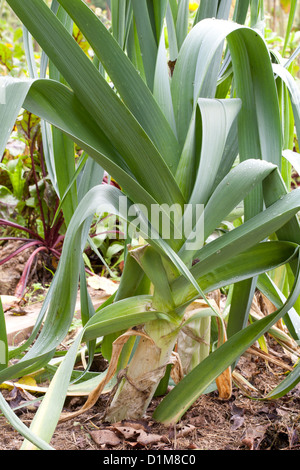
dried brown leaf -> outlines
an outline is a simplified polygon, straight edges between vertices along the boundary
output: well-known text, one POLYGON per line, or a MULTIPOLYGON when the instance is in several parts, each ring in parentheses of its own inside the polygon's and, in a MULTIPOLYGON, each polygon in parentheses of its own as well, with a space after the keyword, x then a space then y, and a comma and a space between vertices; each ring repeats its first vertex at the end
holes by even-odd
POLYGON ((171 363, 172 361, 173 366, 171 370, 171 377, 175 384, 177 384, 183 379, 184 375, 184 374, 180 358, 179 354, 175 352, 172 352, 171 363))
POLYGON ((137 429, 133 427, 125 426, 114 426, 113 429, 126 440, 136 440, 140 434, 141 432, 145 432, 141 429, 137 429))
POLYGON ((127 441, 134 441, 144 446, 157 443, 157 442, 161 441, 162 437, 161 435, 146 432, 144 429, 135 427, 125 426, 113 426, 114 430, 127 441))
POLYGON ((227 368, 216 380, 216 384, 218 389, 219 394, 219 398, 223 400, 227 400, 231 398, 232 392, 232 385, 231 368, 227 368))
POLYGON ((239 428, 244 425, 244 417, 242 416, 237 415, 233 415, 231 419, 232 423, 231 429, 233 430, 237 430, 239 428))
POLYGON ((137 442, 140 444, 145 446, 157 443, 161 441, 162 438, 163 437, 157 434, 150 434, 143 431, 141 431, 137 439, 137 442))
POLYGON ((187 425, 182 427, 178 433, 177 432, 177 437, 185 437, 190 434, 190 433, 196 429, 195 426, 189 424, 187 425))
POLYGON ((90 434, 92 438, 96 444, 101 446, 102 445, 116 446, 120 444, 121 442, 120 438, 112 431, 110 430, 98 430, 96 431, 91 431, 90 434))
POLYGON ((104 388, 107 384, 113 377, 116 373, 119 357, 122 351, 123 347, 131 336, 139 336, 149 338, 146 334, 141 331, 131 329, 126 332, 117 338, 113 343, 112 354, 110 363, 106 374, 104 378, 98 385, 89 395, 87 400, 81 409, 75 412, 71 413, 62 413, 59 422, 64 422, 69 420, 80 415, 93 407, 102 393, 104 388))

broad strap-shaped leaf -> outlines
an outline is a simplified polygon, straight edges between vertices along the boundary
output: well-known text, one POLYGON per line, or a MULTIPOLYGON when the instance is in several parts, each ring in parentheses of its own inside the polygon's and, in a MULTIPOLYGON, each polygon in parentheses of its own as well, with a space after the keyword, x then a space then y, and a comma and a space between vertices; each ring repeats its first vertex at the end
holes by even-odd
POLYGON ((250 1, 251 0, 237 0, 235 6, 233 18, 234 21, 240 24, 244 24, 245 22, 249 7, 250 1))
POLYGON ((10 136, 18 114, 22 106, 32 82, 26 81, 19 82, 19 80, 11 77, 1 77, 0 84, 0 126, 1 130, 0 141, 0 155, 3 155, 7 142, 10 136))
POLYGON ((55 396, 54 407, 51 402, 51 397, 56 389, 56 381, 53 379, 43 400, 43 404, 39 408, 35 415, 30 427, 30 435, 28 432, 20 450, 36 450, 40 448, 39 442, 37 438, 43 442, 49 443, 55 428, 56 427, 70 381, 73 367, 75 361, 81 338, 81 334, 79 334, 75 340, 72 346, 69 350, 63 362, 63 366, 59 367, 55 375, 55 376, 59 378, 60 388, 64 394, 55 396), (60 399, 64 396, 63 400, 60 399), (49 409, 52 411, 49 413, 49 409), (33 434, 34 440, 32 437, 33 434))
POLYGON ((272 66, 268 50, 262 37, 255 31, 241 26, 236 32, 227 37, 232 58, 233 69, 236 82, 237 95, 241 98, 243 103, 241 113, 239 114, 240 140, 240 149, 241 159, 250 158, 254 156, 273 163, 280 168, 281 164, 281 145, 282 147, 280 119, 277 94, 272 70, 272 66), (237 62, 240 61, 248 68, 250 65, 251 73, 250 77, 251 84, 249 89, 244 70, 242 74, 237 62), (261 151, 256 154, 256 147, 253 145, 259 145, 261 151), (250 129, 246 122, 250 119, 251 123, 250 129), (253 137, 253 143, 250 142, 253 137))
POLYGON ((34 51, 32 38, 28 30, 23 25, 23 41, 25 53, 26 58, 29 72, 29 76, 32 78, 38 78, 38 76, 35 59, 34 55, 34 51))
MULTIPOLYGON (((147 192, 131 175, 126 165, 112 144, 102 133, 93 119, 85 111, 73 92, 72 92, 65 86, 55 81, 49 80, 37 80, 29 82, 30 90, 25 101, 24 106, 35 114, 40 116, 63 131, 83 148, 92 157, 114 177, 125 190, 133 201, 145 205, 150 218, 152 211, 152 206, 157 205, 157 201, 150 196, 147 192), (74 107, 77 109, 74 114, 74 107)), ((164 204, 160 208, 171 224, 170 213, 165 211, 164 204)), ((22 82, 14 82, 16 88, 22 86, 22 82)))
MULTIPOLYGON (((267 272, 263 274, 259 275, 258 279, 257 284, 258 289, 274 304, 276 308, 280 308, 286 302, 286 298, 277 286, 268 275, 267 272)), ((286 314, 283 318, 286 325, 291 335, 296 341, 300 341, 300 316, 293 306, 286 314)))
POLYGON ((197 118, 198 109, 196 109, 192 116, 180 158, 176 173, 176 180, 186 201, 188 201, 193 190, 195 179, 195 173, 197 168, 198 160, 198 154, 197 150, 200 146, 199 141, 201 141, 201 120, 197 118))
MULTIPOLYGON (((270 173, 270 175, 266 179, 264 186, 263 185, 264 198, 266 206, 271 209, 277 201, 279 201, 285 198, 285 195, 293 194, 295 192, 289 193, 279 172, 270 173)), ((300 224, 297 216, 294 216, 282 227, 276 230, 276 235, 279 240, 288 240, 295 243, 299 244, 300 240, 300 224)), ((295 276, 297 266, 295 263, 291 263, 291 268, 295 276)))
POLYGON ((238 138, 238 132, 237 119, 233 124, 229 132, 225 146, 224 153, 221 160, 221 163, 217 172, 216 178, 214 183, 213 188, 216 189, 219 183, 222 181, 232 168, 238 156, 239 151, 238 138))
POLYGON ((300 137, 300 91, 298 86, 294 79, 290 73, 286 68, 279 64, 273 64, 273 69, 275 73, 283 80, 286 85, 288 89, 292 106, 298 140, 300 137))
MULTIPOLYGON (((69 136, 82 148, 113 176, 125 190, 130 199, 146 206, 149 216, 151 213, 151 207, 158 203, 149 194, 132 176, 126 165, 112 144, 103 134, 93 119, 87 114, 74 94, 65 86, 57 82, 50 80, 38 80, 30 83, 31 87, 24 104, 25 107, 35 114, 41 116, 52 124, 59 128, 69 136), (73 112, 75 106, 76 113, 73 112)), ((15 87, 21 86, 17 81, 15 87)), ((166 217, 170 215, 165 213, 166 217)), ((98 184, 103 180, 99 180, 98 184)))
POLYGON ((190 243, 195 236, 200 230, 202 225, 204 232, 204 240, 206 240, 228 215, 240 202, 244 200, 249 193, 257 185, 261 183, 271 172, 276 171, 276 167, 270 163, 254 160, 248 160, 239 164, 226 175, 223 180, 218 186, 210 198, 204 210, 203 216, 194 227, 192 232, 185 243, 182 247, 179 253, 183 260, 190 259, 196 256, 200 255, 199 250, 190 250, 190 243))
MULTIPOLYGON (((299 211, 300 205, 300 201, 299 196, 300 190, 297 189, 290 193, 284 196, 265 210, 247 221, 242 225, 227 233, 221 237, 205 245, 196 255, 200 261, 191 268, 191 273, 196 280, 203 274, 221 265, 232 257, 257 244, 275 232, 279 232, 289 221, 293 221, 295 214, 299 211)), ((187 293, 190 288, 186 283, 181 276, 173 282, 174 297, 178 297, 175 303, 178 304, 185 295, 185 288, 187 293)), ((299 242, 292 240, 296 243, 299 242)))
POLYGON ((250 278, 234 283, 227 325, 227 330, 226 328, 228 338, 232 336, 237 332, 243 329, 247 326, 248 318, 252 302, 256 287, 257 277, 253 279, 250 278))
POLYGON ((276 166, 267 162, 250 159, 241 163, 234 168, 224 177, 211 196, 204 210, 205 224, 205 240, 212 233, 234 208, 238 206, 238 205, 256 185, 261 183, 266 177, 276 170, 276 166))
POLYGON ((201 204, 205 205, 213 191, 219 170, 221 171, 223 177, 225 176, 221 169, 223 166, 223 158, 230 160, 231 166, 225 165, 228 172, 232 166, 231 149, 225 151, 225 147, 229 137, 236 136, 236 132, 230 132, 235 121, 241 106, 240 100, 236 99, 232 99, 220 100, 199 98, 198 105, 193 114, 177 170, 176 177, 179 185, 183 194, 189 200, 189 204, 201 204))
MULTIPOLYGON (((12 99, 0 106, 0 119, 7 118, 12 128, 22 105, 35 114, 40 116, 68 135, 101 165, 124 187, 128 187, 130 197, 150 208, 156 201, 136 181, 130 173, 126 165, 116 150, 82 106, 74 94, 66 86, 51 80, 16 80, 9 77, 0 79, 9 97, 11 92, 12 99), (14 110, 10 115, 9 109, 14 110), (14 104, 13 96, 17 103, 14 104), (76 114, 72 111, 76 108, 76 114)), ((6 135, 2 133, 1 138, 2 148, 5 148, 6 135)))
POLYGON ((195 19, 195 24, 198 22, 203 20, 207 18, 216 18, 217 16, 219 0, 210 0, 212 1, 201 2, 201 4, 197 11, 197 13, 195 19))
POLYGON ((154 75, 157 52, 157 46, 156 36, 152 26, 150 15, 148 9, 147 0, 132 0, 133 11, 136 24, 137 32, 139 39, 140 46, 143 62, 146 80, 148 87, 153 91, 154 75))
POLYGON ((161 257, 153 247, 149 246, 145 246, 145 247, 131 252, 131 256, 137 261, 142 268, 144 272, 151 281, 154 287, 153 302, 153 307, 157 310, 169 312, 174 310, 174 303, 170 287, 168 276, 161 257))
POLYGON ((260 34, 249 28, 234 23, 220 20, 206 19, 197 24, 188 35, 180 52, 172 80, 172 91, 175 117, 177 126, 179 142, 183 144, 196 101, 199 97, 208 97, 203 94, 209 77, 212 83, 217 76, 218 69, 215 76, 212 72, 214 61, 224 40, 227 39, 231 53, 234 76, 234 81, 238 96, 242 101, 242 109, 239 115, 239 128, 240 156, 242 160, 249 158, 260 158, 275 163, 279 168, 281 163, 281 129, 277 95, 270 57, 266 44, 260 34))
POLYGON ((56 450, 42 439, 36 436, 17 416, 12 410, 8 403, 6 401, 0 392, 0 408, 2 412, 7 419, 17 431, 27 439, 29 439, 37 447, 42 450, 56 450))
POLYGON ((258 275, 262 273, 270 270, 296 259, 298 246, 295 244, 287 242, 263 242, 231 259, 221 267, 215 269, 199 278, 199 282, 203 287, 205 293, 224 286, 233 284, 258 275), (251 260, 251 256, 261 257, 258 262, 256 258, 251 260))
MULTIPOLYGON (((250 36, 249 30, 242 28, 239 32, 239 41, 237 41, 234 33, 227 37, 231 56, 237 94, 242 100, 242 109, 238 117, 239 133, 239 153, 241 161, 254 157, 269 161, 277 165, 281 170, 281 160, 282 138, 278 98, 274 80, 271 73, 271 61, 266 47, 260 34, 255 32, 256 36, 249 40, 250 36), (244 63, 243 73, 242 74, 238 63, 244 63)), ((261 187, 257 186, 244 202, 245 221, 259 213, 263 207, 263 196, 261 187)), ((257 28, 261 29, 259 22, 263 13, 263 6, 257 2, 251 2, 251 24, 257 28)), ((248 301, 245 305, 251 303, 255 283, 255 279, 247 288, 244 283, 244 297, 248 296, 248 301)), ((248 314, 247 308, 241 315, 246 318, 248 314)))
MULTIPOLYGON (((169 165, 173 173, 175 172, 178 160, 178 144, 174 133, 148 87, 134 67, 132 63, 97 16, 80 0, 61 0, 60 3, 66 10, 76 23, 91 45, 107 72, 125 103, 153 141, 164 158, 169 165), (110 59, 114 56, 114 60, 110 59)), ((156 52, 154 68, 156 63, 156 52)))
POLYGON ((297 0, 291 0, 290 10, 289 15, 287 27, 285 37, 282 54, 284 55, 288 44, 289 39, 292 29, 296 11, 297 5, 297 0))
MULTIPOLYGON (((158 50, 155 72, 154 81, 154 85, 153 94, 155 98, 167 119, 175 135, 177 135, 171 92, 169 72, 167 62, 167 53, 166 49, 164 32, 163 32, 160 39, 158 50)), ((177 152, 179 148, 177 145, 177 152)))
POLYGON ((205 35, 205 22, 200 22, 190 32, 186 38, 179 52, 171 84, 171 88, 177 132, 180 148, 183 148, 186 137, 192 116, 198 100, 199 96, 206 98, 213 98, 217 84, 217 76, 220 65, 220 55, 213 63, 211 59, 208 66, 209 70, 209 79, 205 82, 210 90, 200 95, 197 81, 197 65, 200 60, 205 62, 205 58, 201 53, 201 48, 202 34, 205 35))
POLYGON ((178 49, 180 50, 181 47, 185 39, 188 32, 189 10, 189 0, 180 0, 178 3, 178 9, 176 25, 176 32, 178 49))
POLYGON ((17 0, 9 0, 9 4, 24 23, 72 88, 85 109, 92 115, 107 137, 114 142, 117 149, 122 155, 132 172, 139 182, 162 202, 170 201, 177 201, 182 204, 182 197, 169 168, 145 132, 109 85, 78 45, 70 36, 62 24, 51 12, 44 3, 37 0, 28 0, 25 7, 24 2, 17 0), (151 172, 152 178, 147 177, 151 172), (51 41, 47 40, 51 36, 51 41))
MULTIPOLYGON (((262 242, 236 255, 234 255, 220 265, 205 269, 203 269, 200 275, 196 277, 198 282, 205 294, 214 290, 249 279, 265 272, 276 268, 284 264, 289 263, 294 260, 297 253, 297 245, 289 242, 262 242)), ((171 283, 174 300, 177 307, 180 307, 186 303, 197 298, 197 293, 194 286, 186 284, 181 277, 171 283)), ((216 261, 213 256, 212 262, 216 261)), ((192 267, 191 272, 195 271, 192 267)))
MULTIPOLYGON (((52 129, 53 143, 53 147, 55 163, 55 172, 57 176, 57 184, 60 200, 63 197, 75 173, 75 155, 74 142, 59 130, 55 128, 52 129)), ((65 197, 63 208, 63 213, 66 224, 69 224, 74 213, 78 203, 76 181, 74 181, 65 197)))
POLYGON ((234 362, 235 358, 244 353, 258 338, 269 330, 277 321, 283 317, 288 310, 292 307, 298 296, 300 291, 300 279, 298 270, 295 283, 292 291, 286 303, 277 311, 254 323, 234 335, 190 372, 162 401, 153 414, 153 418, 165 424, 176 423, 192 404, 221 373, 234 362))
POLYGON ((148 8, 155 21, 155 25, 156 37, 157 43, 159 43, 164 25, 165 18, 168 1, 169 0, 161 0, 158 2, 148 2, 148 8))
POLYGON ((155 201, 135 179, 132 175, 128 167, 113 145, 102 132, 95 121, 85 110, 73 92, 65 86, 57 82, 50 80, 42 80, 31 83, 30 93, 27 95, 24 106, 36 115, 40 115, 46 120, 61 130, 68 135, 115 178, 124 189, 128 188, 128 193, 132 199, 148 206, 150 204, 155 203, 155 201), (138 186, 140 189, 136 191, 138 186))
POLYGON ((116 40, 122 49, 124 50, 126 42, 129 26, 132 19, 132 15, 131 8, 129 8, 130 0, 123 1, 121 0, 111 0, 111 13, 112 25, 111 27, 113 36, 116 40))
POLYGON ((78 198, 80 202, 87 192, 95 186, 96 186, 103 180, 104 174, 104 170, 96 161, 91 158, 87 158, 82 174, 79 179, 78 190, 78 198))
POLYGON ((125 330, 135 325, 144 323, 158 318, 169 319, 168 315, 162 312, 158 312, 151 309, 152 301, 152 296, 143 295, 145 296, 137 296, 118 301, 96 313, 89 321, 84 328, 83 341, 96 338, 102 336, 121 330, 125 330))
POLYGON ((168 1, 166 13, 166 21, 168 33, 169 51, 170 61, 174 63, 177 59, 178 53, 178 48, 176 32, 176 22, 178 7, 176 0, 168 1))
MULTIPOLYGON (((197 12, 194 23, 195 24, 200 21, 207 18, 213 18, 224 19, 224 20, 228 19, 229 14, 231 6, 231 0, 212 0, 208 1, 204 1, 200 2, 200 5, 197 12)), ((244 0, 245 5, 248 2, 244 0)), ((239 4, 239 0, 235 3, 239 4)), ((246 7, 248 11, 248 4, 246 7)), ((237 6, 234 7, 237 8, 237 6)), ((241 22, 244 23, 244 21, 241 22)))
POLYGON ((290 161, 289 162, 294 168, 297 172, 299 175, 300 169, 300 154, 291 150, 287 149, 283 151, 283 156, 286 160, 290 161))
POLYGON ((261 0, 251 0, 250 3, 250 26, 255 29, 261 31, 262 34, 264 30, 264 2, 261 2, 261 0))
POLYGON ((218 100, 198 99, 198 105, 200 110, 202 123, 202 137, 201 152, 198 170, 195 181, 194 188, 189 201, 190 204, 202 204, 206 205, 212 191, 212 187, 216 177, 217 171, 220 165, 228 135, 232 125, 239 112, 241 105, 240 100, 218 100))
MULTIPOLYGON (((65 196, 63 210, 64 218, 67 225, 68 225, 77 206, 78 202, 76 181, 70 186, 71 181, 75 173, 75 153, 74 142, 67 136, 55 127, 52 127, 53 155, 58 193, 61 200, 64 194, 65 196), (67 188, 69 188, 67 194, 66 193, 67 188)), ((59 6, 57 13, 57 17, 64 26, 70 35, 72 35, 73 29, 73 22, 64 9, 59 6)), ((49 63, 49 78, 60 82, 66 84, 64 79, 51 60, 49 63)))

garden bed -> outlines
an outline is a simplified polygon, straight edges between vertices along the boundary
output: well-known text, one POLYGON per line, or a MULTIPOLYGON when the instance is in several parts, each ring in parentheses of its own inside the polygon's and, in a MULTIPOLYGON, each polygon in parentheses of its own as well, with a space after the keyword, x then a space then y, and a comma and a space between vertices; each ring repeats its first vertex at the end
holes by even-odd
MULTIPOLYGON (((255 400, 266 396, 285 376, 288 369, 293 363, 285 351, 267 334, 268 348, 273 357, 278 357, 286 367, 268 362, 256 355, 247 353, 241 357, 236 369, 257 391, 234 387, 231 399, 227 401, 220 400, 216 392, 201 396, 183 417, 176 426, 166 427, 152 420, 152 414, 162 397, 154 398, 143 420, 137 421, 127 421, 113 425, 101 421, 109 398, 109 394, 102 395, 95 406, 90 410, 66 422, 59 423, 50 444, 57 450, 195 450, 283 450, 300 449, 300 385, 279 400, 255 400)), ((31 297, 31 303, 25 303, 21 309, 23 314, 14 314, 15 307, 6 311, 7 326, 14 330, 13 336, 20 341, 25 339, 24 334, 29 334, 42 303, 31 297)), ((38 400, 34 403, 17 411, 18 416, 28 427, 39 404, 39 396, 14 388, 10 390, 2 390, 4 396, 12 407, 19 405, 26 401, 38 400)), ((0 450, 18 450, 24 440, 7 421, 4 416, 0 416, 0 450)), ((67 397, 63 411, 72 412, 80 409, 85 401, 84 397, 67 397)), ((105 291, 88 288, 94 304, 100 303, 105 297, 105 291)), ((13 262, 6 266, 7 271, 16 269, 13 262)), ((77 310, 81 307, 78 300, 77 310)), ((22 265, 22 259, 17 262, 22 265)))
MULTIPOLYGON (((276 400, 256 400, 266 395, 271 390, 285 377, 286 369, 269 363, 251 354, 242 356, 236 369, 256 388, 257 392, 242 390, 234 386, 232 398, 227 401, 219 400, 216 392, 201 396, 183 417, 177 425, 166 427, 154 421, 151 416, 161 397, 154 398, 143 420, 111 424, 102 422, 102 416, 109 398, 107 394, 102 395, 95 406, 90 410, 70 420, 58 425, 50 444, 57 450, 109 450, 117 452, 123 450, 244 450, 300 450, 300 389, 299 385, 284 397, 276 400)), ((23 440, 2 415, 0 419, 0 450, 18 450, 23 440)), ((16 389, 2 391, 11 406, 34 397, 16 389)), ((73 412, 81 408, 86 399, 79 397, 68 397, 65 403, 64 411, 73 412)), ((39 402, 17 412, 22 421, 29 426, 39 402)), ((281 358, 287 365, 291 365, 289 358, 281 351, 281 358)), ((270 340, 271 351, 278 347, 270 340)))

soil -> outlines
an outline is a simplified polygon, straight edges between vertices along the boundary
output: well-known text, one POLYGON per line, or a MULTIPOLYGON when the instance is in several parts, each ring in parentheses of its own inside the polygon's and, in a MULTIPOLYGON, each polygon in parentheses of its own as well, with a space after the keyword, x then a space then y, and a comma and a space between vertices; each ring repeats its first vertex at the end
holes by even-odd
MULTIPOLYGON (((24 267, 25 263, 31 254, 30 250, 26 250, 13 258, 8 262, 0 266, 0 275, 1 279, 0 288, 0 295, 14 295, 17 285, 21 277, 24 267)), ((10 242, 0 246, 0 259, 6 258, 23 245, 23 242, 19 241, 14 242, 10 242)))
MULTIPOLYGON (((0 266, 0 295, 15 295, 16 290, 24 270, 27 261, 34 250, 34 248, 29 248, 12 257, 11 259, 0 266)), ((52 276, 50 270, 45 267, 49 263, 48 260, 44 259, 47 255, 41 253, 36 256, 31 268, 27 281, 26 288, 34 283, 39 283, 42 285, 48 284, 51 280, 52 276)), ((24 241, 17 241, 10 241, 0 245, 0 260, 4 259, 12 254, 24 245, 24 241)))
MULTIPOLYGON (((273 400, 262 399, 286 376, 287 371, 295 362, 295 358, 285 351, 270 336, 266 335, 269 352, 283 363, 279 365, 257 356, 255 348, 241 357, 235 370, 255 388, 251 390, 240 383, 234 385, 230 400, 220 400, 217 391, 201 396, 182 418, 176 426, 165 426, 152 420, 152 413, 163 397, 155 397, 142 420, 111 424, 103 422, 102 418, 110 395, 102 395, 94 407, 73 419, 58 425, 50 444, 57 450, 84 450, 133 451, 184 450, 188 451, 205 450, 300 450, 300 384, 281 399, 273 400)), ((15 387, 13 390, 1 390, 9 405, 14 407, 24 401, 30 400, 30 404, 16 411, 20 419, 29 427, 39 403, 39 397, 21 391, 15 387), (32 398, 37 399, 36 403, 32 404, 32 398)), ((19 450, 24 438, 16 432, 4 416, 0 416, 0 450, 19 450)), ((78 397, 67 397, 63 411, 72 412, 81 408, 86 399, 78 397)), ((98 371, 106 366, 100 356, 100 364, 95 364, 98 371)))

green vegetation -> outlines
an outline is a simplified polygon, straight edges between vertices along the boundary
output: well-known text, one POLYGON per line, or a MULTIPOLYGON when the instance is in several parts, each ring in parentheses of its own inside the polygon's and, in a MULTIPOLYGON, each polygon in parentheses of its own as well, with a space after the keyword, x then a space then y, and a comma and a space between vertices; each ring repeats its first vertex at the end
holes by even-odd
MULTIPOLYGON (((47 448, 60 417, 67 391, 80 379, 80 387, 95 386, 81 412, 92 407, 105 387, 114 384, 112 399, 104 417, 106 421, 141 418, 155 394, 164 396, 152 417, 165 424, 176 423, 200 395, 213 386, 223 399, 231 396, 231 377, 236 361, 252 344, 282 320, 292 341, 298 344, 300 337, 299 299, 300 189, 291 189, 292 171, 297 154, 300 131, 300 102, 294 62, 300 49, 291 40, 297 2, 291 0, 288 26, 281 53, 273 48, 275 42, 265 39, 264 2, 257 0, 202 0, 199 7, 186 0, 132 1, 111 0, 111 29, 81 0, 52 0, 50 8, 41 0, 6 0, 8 4, 23 24, 30 78, 1 76, 0 147, 3 152, 21 107, 40 119, 47 175, 61 204, 66 226, 60 261, 32 334, 24 344, 8 352, 9 359, 19 359, 0 368, 0 382, 36 372, 52 364, 58 348, 72 325, 78 288, 80 284, 82 328, 60 363, 56 362, 50 386, 28 431, 8 408, 0 394, 1 410, 25 438, 22 449, 47 448), (118 290, 95 311, 87 290, 84 259, 87 244, 94 249, 103 246, 93 224, 109 214, 117 216, 112 231, 118 232, 117 242, 109 245, 110 253, 120 253, 123 238, 124 267, 118 290), (192 331, 193 340, 189 364, 181 381, 167 394, 167 388, 175 347, 180 358, 192 331), (249 314, 255 289, 259 289, 278 309, 260 320, 249 314), (90 376, 89 368, 97 349, 109 362, 107 373, 90 376), (74 365, 81 346, 86 345, 88 353, 87 369, 74 378, 74 365), (219 288, 228 294, 227 308, 223 313, 210 294, 219 288), (36 70, 31 34, 42 50, 40 70, 36 70), (105 170, 117 185, 101 184, 105 170), (74 31, 80 32, 88 47, 83 47, 74 31), (200 344, 204 334, 206 346, 200 344)), ((280 386, 268 395, 270 399, 281 395, 300 381, 300 368, 298 364, 280 386)))

